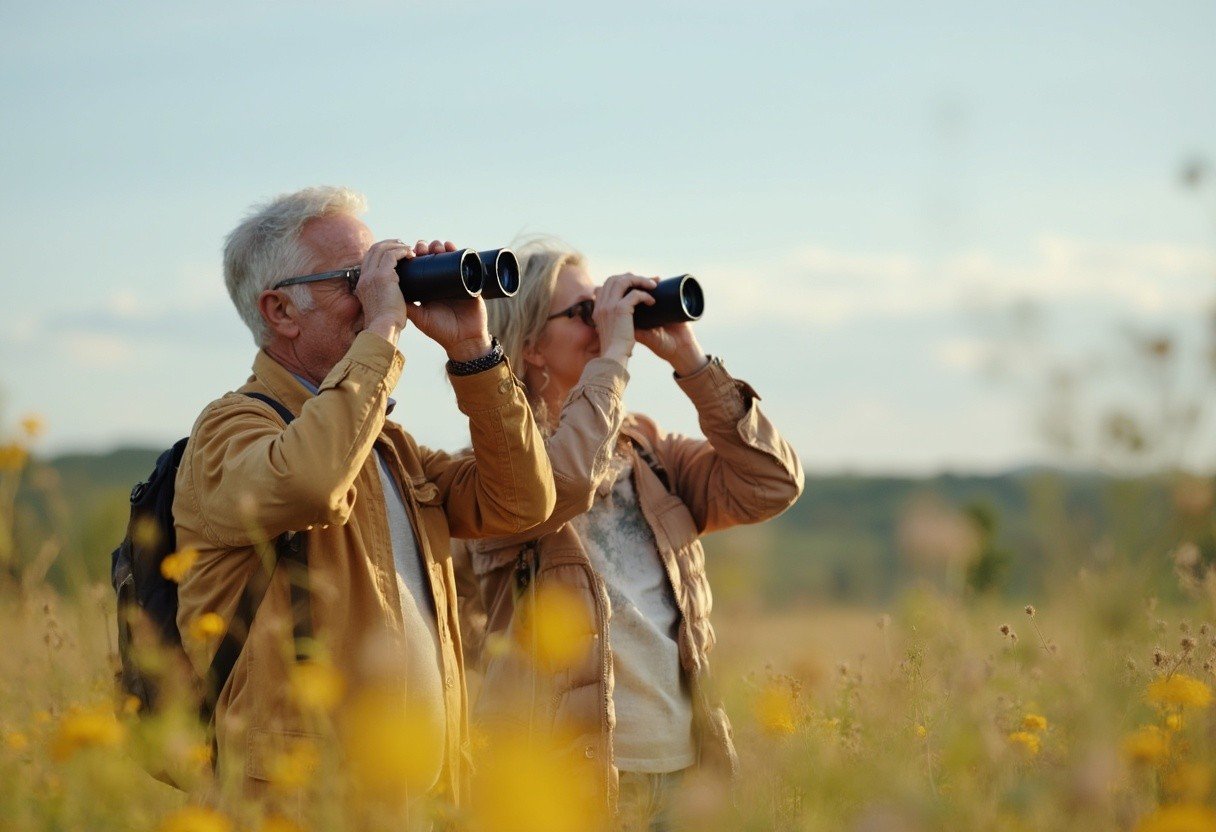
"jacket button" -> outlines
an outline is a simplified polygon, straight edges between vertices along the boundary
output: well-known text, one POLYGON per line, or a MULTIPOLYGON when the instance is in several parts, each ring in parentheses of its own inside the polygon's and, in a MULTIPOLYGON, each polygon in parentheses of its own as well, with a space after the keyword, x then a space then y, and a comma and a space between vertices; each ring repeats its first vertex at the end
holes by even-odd
POLYGON ((584 755, 588 759, 593 759, 595 755, 594 747, 589 745, 585 749, 584 755))
POLYGON ((449 690, 454 688, 454 679, 452 675, 448 674, 445 680, 445 685, 449 690))

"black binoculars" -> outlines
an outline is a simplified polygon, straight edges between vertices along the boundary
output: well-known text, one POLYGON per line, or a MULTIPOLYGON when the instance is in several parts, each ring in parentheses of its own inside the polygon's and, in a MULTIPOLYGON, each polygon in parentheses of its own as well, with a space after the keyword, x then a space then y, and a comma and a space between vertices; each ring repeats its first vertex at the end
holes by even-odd
POLYGON ((685 274, 659 281, 654 290, 647 290, 655 299, 655 303, 651 305, 639 304, 634 308, 634 329, 650 329, 673 323, 697 321, 701 318, 704 311, 704 294, 701 286, 695 277, 689 274, 685 274))
POLYGON ((396 266, 400 288, 407 302, 422 302, 466 299, 480 296, 486 300, 512 297, 517 293, 520 283, 520 268, 515 255, 508 247, 480 252, 470 249, 420 256, 399 261, 396 266))

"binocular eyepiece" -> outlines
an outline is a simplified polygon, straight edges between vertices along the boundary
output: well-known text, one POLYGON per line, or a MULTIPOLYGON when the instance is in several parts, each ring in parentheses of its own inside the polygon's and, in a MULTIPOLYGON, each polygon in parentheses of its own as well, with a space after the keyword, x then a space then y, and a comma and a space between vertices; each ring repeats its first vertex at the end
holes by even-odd
POLYGON ((661 280, 654 289, 648 292, 656 299, 654 305, 638 304, 634 310, 634 329, 650 329, 674 323, 698 321, 704 312, 704 294, 700 284, 695 277, 689 274, 678 276, 661 280))
POLYGON ((395 267, 404 299, 409 302, 427 302, 437 300, 458 300, 480 296, 487 300, 512 297, 517 293, 520 283, 520 272, 517 258, 510 249, 502 248, 482 252, 466 249, 400 260, 395 267))

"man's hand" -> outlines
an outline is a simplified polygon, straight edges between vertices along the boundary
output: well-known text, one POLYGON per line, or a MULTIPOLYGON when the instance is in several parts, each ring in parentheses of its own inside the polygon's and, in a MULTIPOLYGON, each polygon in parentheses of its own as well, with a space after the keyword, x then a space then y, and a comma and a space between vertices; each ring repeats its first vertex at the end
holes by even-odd
MULTIPOLYGON (((460 362, 473 360, 488 354, 491 348, 491 341, 487 328, 487 316, 484 302, 480 297, 457 300, 437 300, 418 305, 406 304, 406 315, 422 333, 442 346, 451 360, 460 362)), ((419 240, 409 256, 422 256, 456 250, 455 243, 434 241, 427 245, 424 240, 419 240)))
POLYGON ((407 321, 407 306, 401 293, 395 267, 400 260, 414 257, 416 252, 399 240, 385 240, 373 244, 363 259, 360 276, 354 290, 363 310, 364 328, 380 335, 395 345, 407 321))

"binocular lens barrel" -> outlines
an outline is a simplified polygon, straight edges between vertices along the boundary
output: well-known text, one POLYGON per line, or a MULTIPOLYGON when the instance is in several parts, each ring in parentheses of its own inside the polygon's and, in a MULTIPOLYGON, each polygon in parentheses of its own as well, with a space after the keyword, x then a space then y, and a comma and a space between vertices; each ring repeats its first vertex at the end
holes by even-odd
POLYGON ((482 292, 485 281, 485 272, 477 252, 471 248, 438 254, 425 255, 399 261, 396 266, 400 287, 405 300, 409 302, 427 302, 437 300, 456 300, 476 297, 482 292))
POLYGON ((513 297, 518 292, 520 285, 520 271, 518 259, 511 249, 503 248, 478 252, 478 254, 487 279, 482 292, 482 297, 487 300, 513 297))
POLYGON ((673 323, 697 321, 702 317, 704 310, 704 295, 701 285, 693 275, 685 274, 660 281, 652 292, 656 302, 652 305, 639 304, 634 311, 634 329, 650 329, 673 323))

